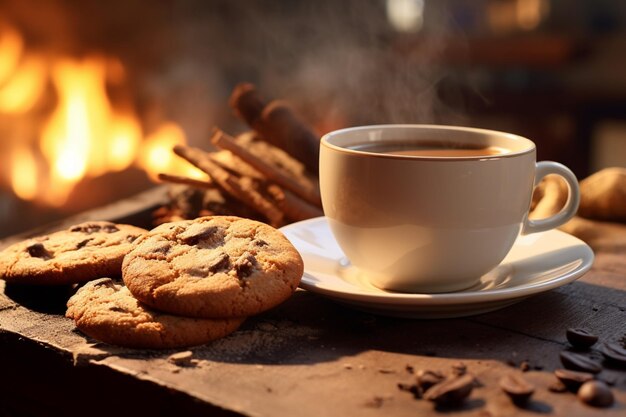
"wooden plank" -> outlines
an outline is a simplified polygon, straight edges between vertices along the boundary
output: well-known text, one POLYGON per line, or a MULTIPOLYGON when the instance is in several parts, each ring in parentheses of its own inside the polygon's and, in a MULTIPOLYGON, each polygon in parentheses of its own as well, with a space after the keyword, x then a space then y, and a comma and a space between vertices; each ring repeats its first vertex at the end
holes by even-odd
MULTIPOLYGON (((396 388, 399 382, 409 382, 414 378, 405 367, 451 370, 451 365, 462 361, 481 382, 460 412, 468 416, 503 416, 548 414, 558 416, 621 416, 626 412, 626 375, 625 370, 606 368, 601 377, 615 380, 616 406, 606 410, 593 409, 580 403, 572 394, 554 394, 546 389, 555 380, 552 371, 560 366, 558 353, 567 347, 564 330, 570 326, 588 326, 606 340, 617 340, 626 333, 624 276, 626 268, 619 254, 599 254, 593 269, 579 281, 495 312, 465 319, 431 320, 394 319, 358 312, 302 290, 278 307, 248 320, 237 333, 216 342, 192 349, 195 364, 184 368, 167 362, 168 356, 178 350, 156 351, 124 349, 100 343, 76 331, 71 320, 64 318, 64 304, 72 291, 0 286, 0 370, 0 415, 112 415, 121 409, 139 415, 162 415, 329 416, 433 416, 441 414, 432 405, 396 388), (518 372, 521 361, 527 361, 532 369, 524 375, 538 387, 532 403, 525 410, 514 406, 498 388, 498 379, 507 372, 518 372)), ((161 189, 131 202, 124 202, 78 217, 149 222, 148 212, 165 195, 161 189)), ((56 224, 53 228, 75 222, 77 218, 56 224)), ((595 349, 589 355, 598 357, 595 349)))

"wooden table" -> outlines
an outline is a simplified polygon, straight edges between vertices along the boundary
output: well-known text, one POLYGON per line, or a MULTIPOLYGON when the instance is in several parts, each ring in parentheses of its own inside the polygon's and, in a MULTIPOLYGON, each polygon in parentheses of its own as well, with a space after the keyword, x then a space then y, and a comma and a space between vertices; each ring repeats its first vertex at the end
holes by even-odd
MULTIPOLYGON (((159 415, 332 416, 427 416, 451 413, 467 416, 553 415, 558 416, 626 416, 626 370, 606 367, 600 377, 614 382, 615 405, 608 409, 596 409, 580 403, 572 393, 552 393, 547 388, 556 380, 551 371, 560 367, 559 352, 566 348, 565 328, 586 326, 606 341, 617 341, 626 337, 626 253, 597 251, 593 269, 578 281, 495 312, 467 318, 425 321, 382 317, 355 311, 300 289, 282 306, 248 320, 236 334, 211 344, 192 349, 194 361, 188 366, 178 366, 167 361, 173 351, 148 351, 119 348, 96 342, 75 330, 72 321, 63 316, 69 289, 0 287, 0 416, 63 415, 159 415), (481 383, 459 410, 436 410, 429 401, 413 399, 412 395, 399 389, 397 384, 414 381, 406 367, 447 371, 462 361, 481 383), (537 387, 533 400, 526 408, 518 408, 501 392, 497 382, 505 373, 518 372, 522 362, 531 368, 523 375, 537 387)), ((150 209, 164 200, 163 190, 157 189, 140 196, 51 226, 48 230, 86 219, 109 219, 147 226, 150 209)), ((4 247, 21 236, 1 242, 4 247)))

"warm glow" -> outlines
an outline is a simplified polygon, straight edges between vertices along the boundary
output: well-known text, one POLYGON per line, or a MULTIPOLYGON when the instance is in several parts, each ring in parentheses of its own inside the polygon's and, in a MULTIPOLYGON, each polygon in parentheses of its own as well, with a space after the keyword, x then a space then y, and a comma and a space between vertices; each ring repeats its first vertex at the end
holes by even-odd
POLYGON ((395 29, 402 32, 417 32, 422 29, 424 17, 424 0, 386 0, 386 8, 388 20, 395 29))
MULTIPOLYGON (((13 76, 9 78, 5 84, 0 87, 0 112, 7 113, 23 113, 28 111, 34 106, 44 90, 46 79, 46 70, 44 62, 36 57, 31 56, 23 59, 13 76)), ((0 63, 3 58, 0 52, 0 63)))
POLYGON ((527 30, 532 30, 538 27, 541 22, 548 13, 549 11, 549 2, 546 0, 517 0, 517 21, 520 28, 527 30))
POLYGON ((10 170, 11 174, 11 185, 16 195, 20 198, 26 200, 31 200, 35 198, 37 194, 37 175, 38 173, 36 161, 31 150, 24 147, 19 147, 13 151, 11 158, 10 170))
POLYGON ((13 75, 21 57, 23 46, 23 42, 18 32, 17 32, 12 28, 0 25, 0 84, 4 83, 8 77, 13 75))
POLYGON ((185 135, 181 128, 173 123, 166 123, 161 126, 152 134, 148 137, 142 145, 139 161, 139 165, 148 172, 151 178, 157 179, 158 173, 170 173, 189 176, 195 178, 202 178, 207 175, 198 169, 191 166, 179 158, 172 152, 172 148, 176 145, 186 143, 185 135))
POLYGON ((109 168, 114 171, 120 171, 129 167, 135 159, 141 139, 141 127, 136 119, 129 117, 125 117, 117 116, 114 120, 112 125, 109 146, 109 151, 107 157, 109 168))
POLYGON ((172 154, 173 145, 187 143, 182 128, 173 123, 165 123, 147 138, 143 138, 142 128, 128 101, 119 104, 126 109, 123 113, 113 105, 107 93, 107 87, 124 88, 126 72, 121 61, 113 57, 92 56, 81 60, 66 58, 49 58, 45 60, 25 50, 23 40, 19 33, 0 22, 0 114, 21 115, 10 134, 0 140, 16 144, 6 156, 8 183, 19 198, 59 207, 64 205, 73 189, 83 178, 100 176, 109 172, 123 171, 135 163, 144 169, 153 179, 161 172, 199 178, 207 176, 172 154), (38 139, 30 124, 39 120, 39 110, 31 111, 45 97, 50 103, 54 97, 56 101, 41 130, 38 139), (30 147, 22 145, 24 138, 28 144, 39 139, 40 156, 33 142, 30 147))
POLYGON ((114 113, 106 93, 105 72, 106 62, 98 57, 81 61, 60 60, 52 69, 52 78, 59 97, 58 105, 44 129, 41 138, 41 147, 43 153, 51 163, 50 179, 54 182, 46 202, 55 205, 63 204, 76 183, 86 176, 98 176, 110 171, 119 171, 128 167, 135 158, 141 137, 141 129, 137 121, 131 117, 121 116, 114 113))

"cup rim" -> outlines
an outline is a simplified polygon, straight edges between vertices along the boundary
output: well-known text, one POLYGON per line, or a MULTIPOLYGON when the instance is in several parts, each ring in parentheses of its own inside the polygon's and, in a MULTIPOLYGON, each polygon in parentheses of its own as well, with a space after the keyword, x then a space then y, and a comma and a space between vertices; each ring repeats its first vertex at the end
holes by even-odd
POLYGON ((507 158, 516 157, 530 153, 535 152, 536 146, 533 141, 522 136, 506 132, 496 130, 470 127, 446 125, 424 124, 379 124, 375 125, 367 125, 344 128, 332 131, 323 135, 320 141, 321 145, 336 151, 348 154, 372 157, 403 160, 426 160, 449 161, 478 160, 507 158), (470 132, 475 134, 479 134, 502 137, 519 142, 525 145, 523 149, 500 154, 471 156, 424 156, 408 155, 388 154, 372 152, 344 147, 331 142, 334 137, 348 133, 353 132, 372 130, 389 130, 392 129, 413 129, 426 130, 424 129, 461 132, 470 132))

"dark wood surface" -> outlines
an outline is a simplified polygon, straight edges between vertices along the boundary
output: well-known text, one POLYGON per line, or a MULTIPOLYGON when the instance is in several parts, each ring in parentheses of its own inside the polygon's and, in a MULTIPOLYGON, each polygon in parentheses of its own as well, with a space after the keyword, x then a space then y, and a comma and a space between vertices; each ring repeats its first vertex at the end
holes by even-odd
MULTIPOLYGON (((558 353, 567 348, 565 328, 585 326, 600 336, 602 341, 620 341, 626 337, 626 252, 597 250, 593 269, 576 282, 491 313, 466 318, 439 320, 416 320, 389 318, 358 312, 300 289, 281 306, 248 320, 237 333, 209 345, 193 348, 193 364, 178 367, 166 359, 177 350, 159 351, 132 350, 99 343, 75 330, 73 322, 63 316, 71 288, 22 288, 0 284, 0 416, 141 414, 146 415, 345 416, 404 416, 452 414, 467 416, 626 416, 626 370, 606 365, 599 377, 614 382, 615 406, 601 410, 580 403, 572 393, 552 393, 547 389, 555 380, 552 371, 560 366, 558 353), (481 383, 460 409, 443 410, 398 389, 397 384, 414 381, 406 367, 447 371, 462 361, 481 383), (532 401, 525 408, 515 407, 498 386, 499 378, 508 373, 519 373, 523 361, 531 367, 523 375, 537 387, 532 401)), ((88 218, 117 220, 147 226, 151 209, 165 199, 162 188, 51 226, 48 231, 88 218)), ((1 247, 26 236, 21 236, 0 242, 1 247)), ((587 355, 601 357, 595 348, 587 355)))

